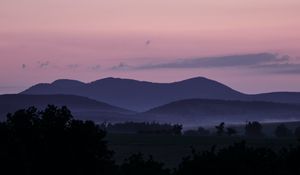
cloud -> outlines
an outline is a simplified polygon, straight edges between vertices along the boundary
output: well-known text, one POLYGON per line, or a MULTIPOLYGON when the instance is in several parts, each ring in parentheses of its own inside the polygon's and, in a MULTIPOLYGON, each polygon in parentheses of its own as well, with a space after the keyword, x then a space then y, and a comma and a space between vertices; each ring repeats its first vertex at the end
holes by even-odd
POLYGON ((280 63, 276 64, 271 64, 259 65, 253 68, 261 69, 261 71, 264 71, 269 73, 286 74, 300 74, 300 64, 286 63, 280 63))
MULTIPOLYGON (((182 59, 163 63, 151 64, 147 64, 136 66, 130 68, 137 69, 182 69, 186 69, 207 68, 205 69, 214 68, 232 68, 239 69, 237 68, 249 69, 253 70, 254 69, 265 72, 269 73, 296 74, 300 74, 300 63, 293 62, 291 57, 287 55, 283 55, 268 53, 258 53, 254 54, 234 55, 229 56, 213 57, 194 58, 188 59, 182 59)), ((300 60, 298 57, 296 60, 300 60)))
POLYGON ((274 54, 266 53, 261 53, 257 54, 237 55, 228 56, 216 57, 211 57, 199 58, 189 59, 177 60, 177 61, 158 64, 152 64, 144 65, 137 67, 140 69, 145 69, 166 68, 204 68, 225 67, 237 67, 254 66, 263 64, 268 63, 278 63, 285 62, 289 60, 289 56, 281 56, 281 57, 274 54))

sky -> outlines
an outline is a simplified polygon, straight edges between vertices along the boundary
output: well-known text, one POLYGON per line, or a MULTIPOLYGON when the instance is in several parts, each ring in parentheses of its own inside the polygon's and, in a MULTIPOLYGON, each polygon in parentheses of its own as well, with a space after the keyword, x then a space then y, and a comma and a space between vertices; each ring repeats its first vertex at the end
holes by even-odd
POLYGON ((242 92, 249 93, 256 93, 276 91, 300 91, 300 0, 165 0, 28 0, 0 0, 0 94, 9 93, 17 93, 37 83, 48 83, 58 79, 73 79, 88 82, 107 77, 118 77, 157 82, 171 82, 199 76, 205 77, 216 80, 242 92))

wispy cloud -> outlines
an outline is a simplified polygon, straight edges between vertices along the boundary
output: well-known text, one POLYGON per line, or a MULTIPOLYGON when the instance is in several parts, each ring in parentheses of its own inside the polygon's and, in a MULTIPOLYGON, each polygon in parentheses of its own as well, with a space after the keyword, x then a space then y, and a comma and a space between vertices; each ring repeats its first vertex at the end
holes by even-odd
POLYGON ((296 74, 300 74, 300 63, 293 63, 292 58, 287 55, 283 55, 268 53, 258 53, 256 54, 234 55, 229 56, 213 57, 196 58, 188 59, 183 59, 162 63, 147 64, 136 66, 130 68, 137 69, 182 69, 186 69, 205 68, 209 69, 210 68, 234 68, 238 69, 239 68, 256 69, 270 73, 279 73, 296 74))
POLYGON ((203 68, 224 67, 252 66, 259 65, 269 63, 280 63, 285 62, 289 60, 289 56, 282 56, 280 57, 274 54, 266 53, 261 53, 257 54, 237 55, 228 56, 216 57, 195 58, 191 59, 183 59, 172 62, 163 63, 157 64, 152 64, 142 65, 136 68, 143 69, 164 68, 203 68))
POLYGON ((270 73, 287 74, 300 74, 300 64, 292 63, 279 63, 277 64, 270 64, 258 65, 253 68, 261 69, 259 70, 264 71, 270 73))

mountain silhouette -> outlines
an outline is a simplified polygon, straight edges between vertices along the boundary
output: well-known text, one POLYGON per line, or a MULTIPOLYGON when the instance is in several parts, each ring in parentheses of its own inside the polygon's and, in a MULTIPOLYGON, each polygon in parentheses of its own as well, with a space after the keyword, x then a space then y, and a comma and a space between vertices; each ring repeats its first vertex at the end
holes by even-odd
POLYGON ((84 97, 77 96, 73 95, 34 95, 12 94, 10 95, 0 95, 0 118, 1 120, 5 119, 7 113, 12 113, 20 109, 24 109, 33 106, 37 107, 39 109, 44 109, 48 104, 59 106, 67 106, 71 110, 75 117, 84 120, 92 120, 96 122, 98 121, 101 122, 107 120, 111 121, 116 120, 121 120, 123 121, 122 117, 130 119, 129 115, 136 113, 125 109, 113 106, 106 103, 100 102, 84 97))
POLYGON ((217 100, 207 99, 190 99, 184 100, 177 101, 158 107, 148 110, 150 111, 143 112, 145 116, 154 120, 166 122, 170 122, 174 121, 187 124, 193 124, 198 123, 202 124, 207 123, 216 122, 216 123, 225 121, 230 122, 241 122, 257 120, 258 121, 289 121, 300 120, 300 105, 294 104, 279 103, 258 101, 217 100))
POLYGON ((20 93, 23 94, 66 94, 82 96, 86 97, 107 103, 124 108, 136 111, 145 111, 155 107, 175 101, 186 99, 192 99, 196 98, 203 99, 241 100, 246 101, 264 101, 288 103, 300 103, 300 93, 286 92, 279 92, 251 95, 242 93, 216 81, 201 77, 198 77, 171 83, 157 83, 133 80, 129 79, 111 78, 105 78, 89 83, 85 83, 74 80, 57 80, 50 84, 38 84, 20 93))

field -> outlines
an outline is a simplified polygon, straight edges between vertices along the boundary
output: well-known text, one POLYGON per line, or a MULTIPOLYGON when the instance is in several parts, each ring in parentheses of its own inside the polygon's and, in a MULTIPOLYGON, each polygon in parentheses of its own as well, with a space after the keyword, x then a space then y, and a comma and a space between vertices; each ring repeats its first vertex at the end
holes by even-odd
POLYGON ((172 168, 176 166, 181 161, 183 157, 190 155, 193 147, 198 151, 202 151, 209 150, 214 144, 219 148, 233 144, 233 143, 245 140, 249 146, 260 147, 260 146, 269 147, 276 150, 280 149, 282 147, 286 147, 298 144, 298 140, 294 138, 290 138, 282 139, 274 138, 246 139, 243 137, 225 137, 210 136, 206 137, 194 136, 179 136, 157 135, 128 134, 127 134, 108 134, 106 138, 109 148, 115 152, 115 158, 118 164, 119 163, 123 162, 125 158, 129 157, 132 153, 142 153, 147 156, 152 155, 155 160, 165 163, 166 167, 172 168))

